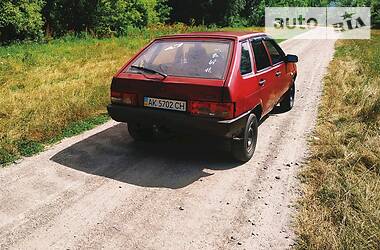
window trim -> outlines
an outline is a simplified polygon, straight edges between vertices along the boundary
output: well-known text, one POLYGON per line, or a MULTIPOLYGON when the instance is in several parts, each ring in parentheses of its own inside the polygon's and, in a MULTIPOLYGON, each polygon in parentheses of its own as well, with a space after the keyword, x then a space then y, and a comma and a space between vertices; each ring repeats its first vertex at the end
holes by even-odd
POLYGON ((271 69, 273 67, 270 55, 269 56, 268 51, 266 47, 265 43, 263 43, 263 40, 265 40, 266 36, 261 36, 257 37, 254 37, 250 39, 250 45, 252 52, 254 59, 255 64, 254 62, 255 74, 262 73, 267 70, 271 69), (270 65, 262 69, 258 70, 256 64, 256 59, 253 52, 253 48, 252 43, 254 41, 258 41, 262 43, 264 47, 268 57, 270 64, 270 65))
POLYGON ((254 76, 255 74, 255 68, 254 64, 253 53, 252 49, 250 45, 249 39, 246 39, 239 42, 240 50, 239 66, 240 76, 242 76, 243 79, 246 79, 254 76), (251 72, 244 74, 243 75, 240 69, 241 65, 242 53, 242 45, 245 43, 249 44, 248 45, 248 49, 250 57, 251 67, 251 72))
POLYGON ((230 39, 218 38, 213 39, 199 38, 201 39, 193 38, 159 38, 154 40, 140 51, 136 55, 133 59, 125 65, 121 71, 122 72, 130 74, 134 74, 141 75, 141 73, 133 72, 128 72, 131 66, 142 56, 156 43, 171 41, 172 42, 176 42, 174 41, 181 42, 185 41, 188 42, 204 42, 229 43, 229 47, 226 67, 222 78, 214 78, 195 76, 187 76, 167 75, 170 77, 189 78, 200 79, 213 80, 217 80, 226 81, 232 64, 232 59, 235 52, 234 47, 234 41, 230 39))
POLYGON ((284 57, 285 59, 285 53, 281 48, 273 39, 269 38, 265 39, 263 39, 263 41, 266 41, 269 43, 272 43, 273 46, 278 52, 277 47, 278 47, 282 53, 279 54, 283 54, 283 56, 281 60, 282 61, 276 62, 278 63, 273 64, 273 61, 271 55, 270 55, 268 47, 266 43, 264 42, 263 43, 267 51, 267 53, 268 55, 272 66, 276 66, 282 64, 280 63, 285 63, 284 57))

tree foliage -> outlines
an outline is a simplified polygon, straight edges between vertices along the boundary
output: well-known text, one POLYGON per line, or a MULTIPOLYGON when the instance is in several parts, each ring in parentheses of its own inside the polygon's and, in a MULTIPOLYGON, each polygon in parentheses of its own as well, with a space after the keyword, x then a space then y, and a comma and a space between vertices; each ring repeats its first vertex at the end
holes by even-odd
POLYGON ((42 29, 44 24, 41 12, 43 4, 43 0, 0 0, 0 42, 6 42, 14 40, 37 40, 41 38, 43 34, 42 29))
POLYGON ((157 0, 156 4, 154 9, 157 14, 157 17, 160 23, 166 23, 170 20, 170 16, 172 9, 173 8, 168 5, 168 0, 157 0))
POLYGON ((168 2, 169 6, 173 8, 171 19, 172 22, 183 22, 187 24, 213 24, 227 26, 264 25, 264 21, 265 7, 308 7, 341 6, 365 6, 372 7, 372 19, 374 25, 380 25, 380 0, 338 0, 334 1, 328 0, 226 0, 222 1, 214 0, 169 0, 168 2))
POLYGON ((0 43, 5 43, 16 40, 38 40, 45 36, 58 37, 69 33, 78 34, 85 32, 101 37, 124 35, 130 27, 141 28, 158 22, 163 23, 175 23, 180 22, 191 25, 243 26, 260 26, 264 24, 265 7, 276 7, 287 6, 291 7, 348 6, 372 6, 372 22, 374 26, 380 27, 380 0, 270 0, 0 0, 0 43))
POLYGON ((375 27, 380 28, 380 0, 354 0, 356 1, 348 0, 340 0, 335 3, 339 6, 345 6, 364 7, 371 7, 371 12, 372 23, 375 27))
POLYGON ((98 0, 46 0, 43 10, 46 31, 48 35, 59 36, 64 34, 68 32, 79 32, 87 29, 92 26, 95 9, 98 4, 98 0))
POLYGON ((147 25, 148 21, 148 11, 146 7, 141 1, 135 0, 123 1, 125 0, 99 0, 99 2, 95 12, 94 19, 94 26, 93 28, 96 34, 102 36, 108 36, 114 34, 118 35, 122 35, 126 33, 129 27, 136 27, 141 28, 147 25))

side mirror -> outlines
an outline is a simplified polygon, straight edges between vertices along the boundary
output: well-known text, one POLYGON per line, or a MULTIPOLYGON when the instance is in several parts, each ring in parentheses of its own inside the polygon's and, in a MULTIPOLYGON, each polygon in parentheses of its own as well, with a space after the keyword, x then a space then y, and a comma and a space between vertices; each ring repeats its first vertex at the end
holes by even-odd
POLYGON ((285 62, 289 62, 294 63, 298 62, 298 56, 290 54, 289 54, 285 56, 285 62))

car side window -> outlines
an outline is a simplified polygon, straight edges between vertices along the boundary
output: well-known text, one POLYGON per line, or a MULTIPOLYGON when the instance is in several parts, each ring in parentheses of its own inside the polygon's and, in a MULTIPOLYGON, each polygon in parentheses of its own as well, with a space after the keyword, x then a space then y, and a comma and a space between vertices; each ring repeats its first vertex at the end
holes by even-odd
POLYGON ((258 71, 266 68, 270 66, 271 66, 269 58, 266 50, 262 41, 253 40, 252 43, 253 50, 255 59, 256 67, 258 71))
POLYGON ((272 64, 275 64, 279 62, 283 61, 284 57, 284 53, 278 45, 272 40, 265 40, 264 42, 267 48, 272 60, 272 64))
POLYGON ((248 42, 243 42, 241 45, 241 56, 240 69, 241 75, 243 75, 248 74, 252 72, 252 66, 251 59, 249 51, 249 46, 248 42))

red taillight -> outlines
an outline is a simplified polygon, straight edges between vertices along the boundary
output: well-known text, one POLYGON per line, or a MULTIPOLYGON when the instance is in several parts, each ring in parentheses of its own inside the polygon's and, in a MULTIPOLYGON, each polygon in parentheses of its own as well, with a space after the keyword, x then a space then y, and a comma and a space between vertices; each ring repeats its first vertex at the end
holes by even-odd
POLYGON ((118 92, 112 91, 111 94, 111 101, 112 103, 116 103, 130 105, 137 105, 137 95, 132 93, 118 92))
POLYGON ((234 117, 234 103, 224 103, 206 102, 194 101, 190 101, 189 104, 189 110, 192 115, 203 116, 214 117, 226 119, 230 119, 234 117))

